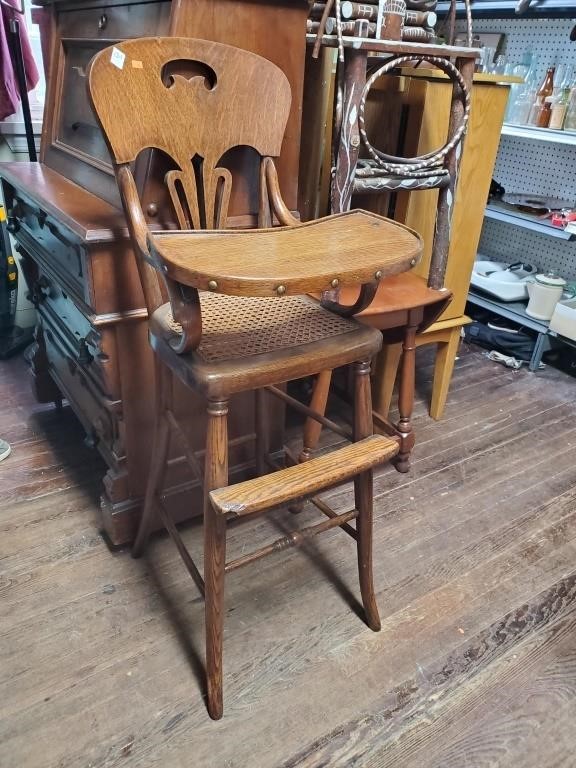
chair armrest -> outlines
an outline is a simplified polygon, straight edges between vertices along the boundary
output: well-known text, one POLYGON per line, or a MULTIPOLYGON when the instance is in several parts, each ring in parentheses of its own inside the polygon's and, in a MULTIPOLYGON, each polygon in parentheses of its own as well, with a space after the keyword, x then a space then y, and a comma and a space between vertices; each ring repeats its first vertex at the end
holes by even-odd
POLYGON ((283 199, 281 193, 276 168, 272 158, 268 157, 263 159, 264 172, 267 190, 271 205, 273 211, 281 225, 288 226, 299 226, 303 223, 292 214, 283 199))

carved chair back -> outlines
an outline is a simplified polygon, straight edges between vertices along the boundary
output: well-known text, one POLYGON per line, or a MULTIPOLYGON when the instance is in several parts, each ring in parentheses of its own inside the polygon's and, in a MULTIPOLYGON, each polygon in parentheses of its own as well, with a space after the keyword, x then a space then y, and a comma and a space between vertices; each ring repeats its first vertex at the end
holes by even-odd
POLYGON ((279 156, 291 102, 290 86, 285 75, 276 65, 253 53, 215 42, 184 38, 148 38, 122 42, 97 54, 91 63, 88 75, 89 96, 107 142, 115 170, 132 238, 139 252, 139 269, 149 313, 165 302, 167 289, 177 316, 182 287, 158 279, 158 268, 148 250, 149 233, 132 170, 140 153, 149 149, 161 150, 174 163, 164 178, 180 229, 225 228, 232 186, 232 173, 221 162, 226 153, 238 147, 252 147, 259 161, 279 156))

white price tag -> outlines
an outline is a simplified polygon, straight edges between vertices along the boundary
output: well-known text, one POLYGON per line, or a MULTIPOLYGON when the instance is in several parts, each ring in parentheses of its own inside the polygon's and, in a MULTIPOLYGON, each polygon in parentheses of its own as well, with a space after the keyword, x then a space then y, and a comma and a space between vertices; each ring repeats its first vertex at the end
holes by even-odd
POLYGON ((120 69, 123 69, 126 56, 119 48, 113 47, 110 60, 113 65, 120 69))

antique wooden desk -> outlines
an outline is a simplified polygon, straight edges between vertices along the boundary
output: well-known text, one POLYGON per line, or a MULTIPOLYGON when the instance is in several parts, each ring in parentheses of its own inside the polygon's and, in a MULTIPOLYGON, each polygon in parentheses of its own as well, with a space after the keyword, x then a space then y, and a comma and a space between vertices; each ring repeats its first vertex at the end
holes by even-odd
MULTIPOLYGON (((32 365, 35 392, 42 403, 67 399, 86 429, 88 442, 98 450, 108 466, 102 489, 102 527, 112 544, 119 545, 131 540, 150 461, 153 382, 152 355, 147 342, 146 311, 107 150, 88 103, 85 80, 86 66, 96 51, 125 38, 166 35, 206 38, 247 48, 273 61, 285 71, 292 89, 292 105, 278 170, 285 198, 291 209, 296 209, 307 2, 301 0, 149 0, 143 2, 42 0, 36 4, 45 7, 45 50, 50 50, 49 81, 40 162, 2 164, 0 176, 13 232, 33 300, 38 309, 37 346, 32 365)), ((140 158, 135 172, 144 193, 147 218, 154 229, 175 227, 174 215, 158 181, 167 169, 166 160, 155 153, 140 158)), ((253 408, 250 394, 231 404, 231 473, 242 474, 252 465, 254 449, 253 408)), ((176 445, 168 476, 170 506, 176 520, 194 513, 197 484, 189 482, 176 445)), ((237 189, 231 202, 229 225, 243 226, 255 222, 257 178, 237 189)), ((197 446, 203 445, 205 426, 202 403, 190 405, 190 397, 179 416, 197 446)), ((272 445, 280 446, 284 413, 279 408, 272 419, 272 445)), ((238 149, 226 161, 232 171, 242 166, 244 156, 238 149)))

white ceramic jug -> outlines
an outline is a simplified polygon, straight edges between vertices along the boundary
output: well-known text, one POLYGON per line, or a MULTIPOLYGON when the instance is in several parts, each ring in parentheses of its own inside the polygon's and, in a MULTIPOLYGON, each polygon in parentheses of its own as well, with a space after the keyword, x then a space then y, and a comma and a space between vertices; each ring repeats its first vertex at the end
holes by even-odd
POLYGON ((547 321, 551 318, 557 303, 562 297, 567 282, 562 278, 556 275, 550 273, 548 274, 537 274, 532 282, 527 282, 529 301, 525 312, 530 316, 536 319, 547 321))

